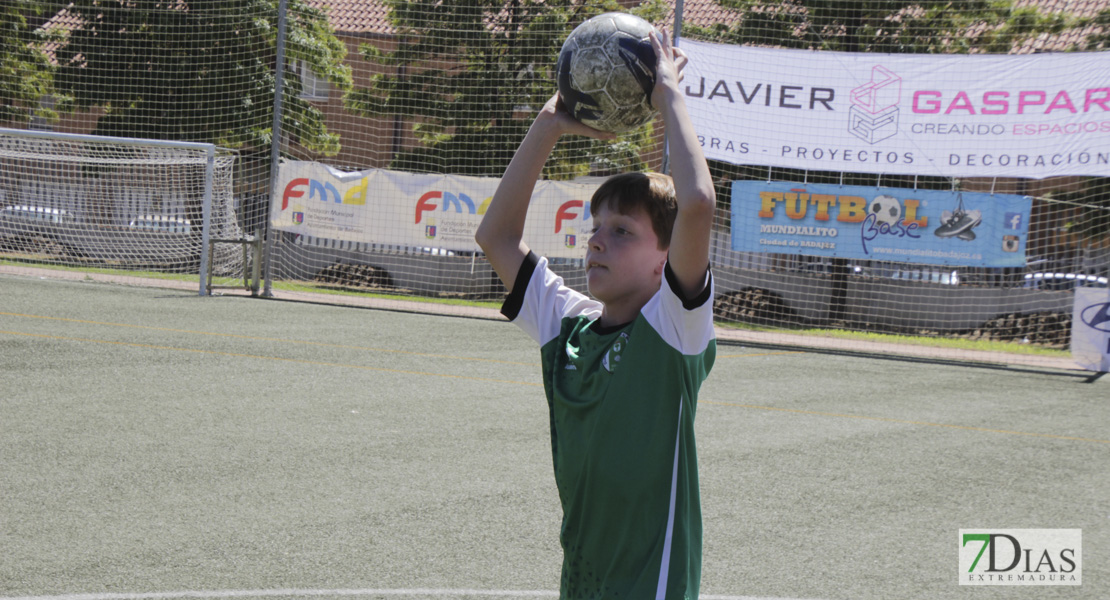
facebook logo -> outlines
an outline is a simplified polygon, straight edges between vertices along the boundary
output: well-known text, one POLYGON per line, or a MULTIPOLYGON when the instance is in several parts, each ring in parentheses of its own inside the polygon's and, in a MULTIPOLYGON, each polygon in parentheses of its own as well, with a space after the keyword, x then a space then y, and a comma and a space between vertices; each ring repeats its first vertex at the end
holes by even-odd
POLYGON ((1006 212, 1004 222, 1006 228, 1012 230, 1020 230, 1022 227, 1024 217, 1023 213, 1018 213, 1006 212))

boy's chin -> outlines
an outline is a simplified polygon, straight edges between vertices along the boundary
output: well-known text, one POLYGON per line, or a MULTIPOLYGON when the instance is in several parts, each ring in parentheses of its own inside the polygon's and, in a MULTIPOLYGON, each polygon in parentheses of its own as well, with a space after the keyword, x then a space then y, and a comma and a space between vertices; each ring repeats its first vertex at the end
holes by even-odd
POLYGON ((601 272, 603 269, 594 268, 586 272, 586 279, 587 289, 591 296, 604 303, 606 295, 607 288, 603 280, 605 274, 601 272))

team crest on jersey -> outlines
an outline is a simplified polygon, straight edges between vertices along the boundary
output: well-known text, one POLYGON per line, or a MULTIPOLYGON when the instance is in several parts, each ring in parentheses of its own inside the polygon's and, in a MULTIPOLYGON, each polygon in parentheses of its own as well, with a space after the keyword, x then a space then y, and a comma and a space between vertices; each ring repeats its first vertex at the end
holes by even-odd
POLYGON ((621 354, 626 347, 629 337, 627 332, 622 332, 604 356, 602 360, 602 366, 610 373, 614 372, 619 365, 621 360, 621 354))

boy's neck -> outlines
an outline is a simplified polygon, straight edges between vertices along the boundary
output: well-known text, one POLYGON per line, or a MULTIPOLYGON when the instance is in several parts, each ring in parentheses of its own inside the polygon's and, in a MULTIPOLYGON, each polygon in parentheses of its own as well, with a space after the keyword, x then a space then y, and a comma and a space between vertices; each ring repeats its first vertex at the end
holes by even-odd
POLYGON ((651 294, 641 300, 638 299, 621 302, 603 303, 602 313, 598 320, 599 326, 605 328, 622 325, 634 321, 639 314, 643 307, 651 297, 651 294))
POLYGON ((622 325, 634 321, 644 307, 658 291, 662 282, 661 276, 653 281, 651 285, 641 287, 638 291, 606 300, 600 299, 602 303, 602 313, 598 320, 598 326, 605 328, 622 325))
POLYGON ((602 315, 598 318, 597 323, 600 328, 604 329, 608 329, 629 323, 634 320, 639 311, 636 311, 627 316, 625 312, 621 312, 619 317, 603 309, 602 315))

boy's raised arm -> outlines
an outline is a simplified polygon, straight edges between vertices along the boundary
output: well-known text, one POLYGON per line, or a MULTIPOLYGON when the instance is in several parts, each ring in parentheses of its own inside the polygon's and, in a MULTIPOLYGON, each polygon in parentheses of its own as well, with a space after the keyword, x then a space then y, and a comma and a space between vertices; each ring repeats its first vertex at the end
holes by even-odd
POLYGON ((678 210, 672 233, 668 261, 686 297, 693 298, 703 290, 709 261, 709 250, 712 224, 715 210, 715 190, 708 166, 692 124, 679 86, 681 71, 686 62, 685 54, 672 46, 665 27, 659 37, 652 36, 652 43, 657 56, 656 84, 652 94, 652 104, 661 111, 669 146, 670 175, 674 181, 678 210))
POLYGON ((546 161, 562 134, 574 134, 603 139, 612 139, 616 136, 587 127, 568 116, 556 94, 546 103, 537 116, 506 170, 474 238, 510 293, 518 271, 529 250, 523 238, 525 220, 533 191, 546 161))

